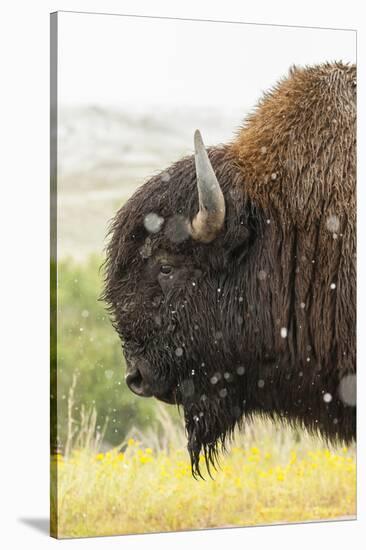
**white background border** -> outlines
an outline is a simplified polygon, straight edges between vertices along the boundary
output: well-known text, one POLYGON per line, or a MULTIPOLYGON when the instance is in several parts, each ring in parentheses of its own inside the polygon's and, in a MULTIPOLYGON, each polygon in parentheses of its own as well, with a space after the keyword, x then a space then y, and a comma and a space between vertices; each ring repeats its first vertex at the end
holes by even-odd
MULTIPOLYGON (((5 548, 47 548, 61 543, 63 547, 109 548, 123 545, 127 549, 159 547, 159 549, 184 548, 188 545, 212 547, 231 545, 237 548, 276 548, 296 550, 314 548, 351 549, 363 548, 366 539, 365 458, 364 396, 366 388, 363 364, 365 360, 365 292, 366 271, 365 250, 366 220, 365 157, 359 153, 358 160, 358 381, 358 521, 346 522, 188 532, 180 533, 76 540, 59 543, 25 521, 41 518, 45 527, 48 514, 48 486, 49 300, 48 296, 49 236, 49 12, 59 10, 70 10, 241 21, 259 23, 358 29, 358 98, 366 98, 364 50, 365 18, 362 14, 362 3, 355 0, 309 0, 305 2, 280 0, 253 2, 229 0, 194 1, 134 0, 68 0, 32 2, 13 0, 2 6, 0 35, 1 45, 1 99, 0 103, 1 155, 0 169, 1 201, 1 254, 0 275, 1 303, 0 403, 3 408, 1 416, 0 445, 1 544, 5 548)), ((359 151, 365 151, 365 101, 358 100, 359 151)), ((121 495, 127 505, 129 495, 121 495)))

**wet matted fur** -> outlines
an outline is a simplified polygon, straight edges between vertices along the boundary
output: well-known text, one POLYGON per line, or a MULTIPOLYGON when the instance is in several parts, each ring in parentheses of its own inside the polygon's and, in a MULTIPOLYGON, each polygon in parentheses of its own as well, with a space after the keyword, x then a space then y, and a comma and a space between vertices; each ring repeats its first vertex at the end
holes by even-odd
POLYGON ((356 371, 356 226, 356 67, 341 63, 329 63, 312 67, 290 69, 289 76, 264 96, 231 143, 209 148, 209 157, 225 197, 226 213, 224 227, 214 240, 207 244, 195 241, 185 232, 186 222, 197 214, 198 202, 194 156, 184 158, 144 183, 117 213, 112 224, 105 266, 105 299, 110 310, 114 326, 122 340, 128 368, 139 368, 148 385, 150 394, 181 406, 184 412, 193 475, 200 474, 199 455, 203 452, 208 467, 215 464, 218 452, 236 426, 257 413, 304 427, 329 439, 349 442, 355 438, 356 426, 355 405, 341 397, 340 383, 356 371), (150 233, 143 222, 150 213, 159 217, 159 227, 150 233))

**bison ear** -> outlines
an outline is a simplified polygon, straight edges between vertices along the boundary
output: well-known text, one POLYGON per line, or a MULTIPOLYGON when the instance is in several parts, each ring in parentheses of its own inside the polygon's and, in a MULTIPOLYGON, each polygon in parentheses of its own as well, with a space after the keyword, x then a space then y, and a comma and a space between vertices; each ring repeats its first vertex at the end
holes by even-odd
POLYGON ((225 202, 223 194, 210 161, 199 130, 194 133, 195 159, 195 163, 199 203, 199 208, 198 212, 190 224, 190 233, 193 239, 201 242, 208 243, 215 239, 217 235, 223 226, 225 219, 225 202))

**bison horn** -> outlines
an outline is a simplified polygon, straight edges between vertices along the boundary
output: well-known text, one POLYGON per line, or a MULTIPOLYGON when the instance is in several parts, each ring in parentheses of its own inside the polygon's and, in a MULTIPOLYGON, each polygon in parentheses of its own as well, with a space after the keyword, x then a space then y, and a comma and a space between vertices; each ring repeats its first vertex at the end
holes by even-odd
POLYGON ((207 243, 213 240, 222 227, 225 219, 225 203, 223 194, 215 174, 207 153, 199 130, 196 130, 194 135, 195 155, 195 163, 199 202, 199 210, 192 222, 190 230, 192 238, 198 241, 207 243))

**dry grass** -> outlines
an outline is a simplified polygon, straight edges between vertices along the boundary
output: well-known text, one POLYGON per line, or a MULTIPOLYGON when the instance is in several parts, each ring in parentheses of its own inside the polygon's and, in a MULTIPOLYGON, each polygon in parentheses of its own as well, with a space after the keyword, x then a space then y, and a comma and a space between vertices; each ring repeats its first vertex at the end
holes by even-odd
POLYGON ((221 461, 221 468, 216 472, 214 480, 196 481, 191 477, 189 461, 184 445, 184 433, 173 424, 165 409, 161 405, 160 414, 164 437, 157 438, 156 432, 142 433, 135 432, 120 446, 106 453, 99 453, 94 438, 85 434, 94 430, 92 413, 84 416, 90 428, 80 427, 84 432, 83 448, 72 448, 68 456, 56 455, 50 460, 53 473, 52 525, 53 533, 61 538, 207 528, 225 526, 238 526, 335 518, 356 514, 356 478, 355 449, 338 448, 332 449, 325 447, 319 440, 268 424, 258 419, 244 434, 238 435, 230 451, 221 461), (56 488, 58 497, 56 506, 56 488))

